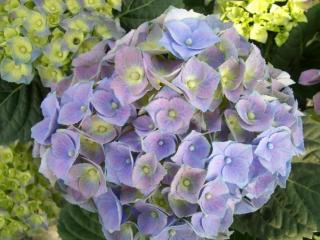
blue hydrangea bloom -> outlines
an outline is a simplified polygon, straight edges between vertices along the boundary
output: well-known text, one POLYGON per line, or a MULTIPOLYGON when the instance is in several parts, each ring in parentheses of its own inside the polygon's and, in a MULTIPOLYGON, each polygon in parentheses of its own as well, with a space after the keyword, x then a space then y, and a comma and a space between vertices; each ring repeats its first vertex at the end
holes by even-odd
POLYGON ((190 134, 183 139, 176 153, 172 158, 173 161, 179 164, 185 164, 195 168, 203 168, 210 152, 211 147, 209 143, 205 137, 200 133, 193 130, 190 134))
POLYGON ((200 18, 187 18, 179 20, 168 20, 164 25, 165 30, 162 39, 159 41, 162 45, 178 58, 185 60, 187 60, 193 56, 200 53, 205 49, 212 46, 218 42, 219 42, 219 38, 213 31, 205 20, 200 18))
POLYGON ((47 153, 45 157, 46 164, 55 177, 62 179, 66 179, 67 176, 70 169, 76 160, 78 156, 80 147, 80 136, 78 133, 68 130, 62 130, 57 132, 52 135, 51 142, 51 146, 47 153))
POLYGON ((248 131, 260 132, 265 130, 271 127, 271 122, 272 124, 274 114, 274 110, 272 109, 272 105, 267 102, 261 95, 256 94, 252 94, 252 95, 244 97, 238 101, 235 107, 240 117, 240 124, 242 128, 248 131))
POLYGON ((259 158, 261 164, 273 174, 278 173, 283 176, 286 176, 287 168, 287 162, 290 161, 295 154, 295 148, 292 142, 291 137, 291 132, 289 128, 285 127, 278 127, 280 128, 269 129, 257 136, 255 140, 258 144, 254 152, 259 158))
POLYGON ((69 88, 65 93, 62 98, 61 104, 61 108, 58 119, 58 123, 66 125, 69 125, 77 123, 83 119, 87 114, 90 114, 90 100, 93 90, 93 82, 81 82, 69 88))
POLYGON ((157 131, 150 133, 148 136, 143 139, 143 150, 148 153, 154 153, 159 161, 175 153, 176 149, 176 140, 174 135, 165 133, 162 133, 158 131, 157 131))
POLYGON ((40 172, 53 183, 63 183, 63 197, 71 203, 98 214, 105 238, 112 240, 170 240, 227 239, 232 233, 229 229, 235 215, 253 212, 265 205, 278 186, 284 188, 290 173, 292 158, 304 151, 302 116, 290 85, 294 83, 289 74, 267 64, 258 48, 239 35, 231 25, 222 23, 212 15, 206 16, 190 11, 171 7, 157 19, 144 23, 117 41, 108 41, 109 49, 102 48, 107 42, 99 43, 90 54, 83 55, 74 62, 75 68, 72 76, 58 83, 40 105, 45 118, 32 128, 32 136, 35 140, 33 155, 41 158, 40 172))
POLYGON ((211 154, 210 161, 208 167, 207 179, 213 179, 217 177, 221 177, 225 182, 235 184, 241 187, 245 186, 247 184, 249 177, 249 169, 250 165, 253 160, 253 149, 252 145, 244 144, 229 141, 227 142, 215 142, 211 145, 213 150, 211 154))

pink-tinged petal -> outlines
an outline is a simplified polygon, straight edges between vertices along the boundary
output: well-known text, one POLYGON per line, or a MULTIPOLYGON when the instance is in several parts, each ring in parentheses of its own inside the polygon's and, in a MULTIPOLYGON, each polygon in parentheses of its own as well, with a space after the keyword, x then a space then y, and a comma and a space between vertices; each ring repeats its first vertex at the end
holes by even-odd
POLYGON ((92 79, 97 75, 100 65, 98 63, 88 66, 81 66, 75 67, 74 71, 75 77, 76 75, 77 80, 83 80, 92 79))
POLYGON ((136 48, 132 47, 121 47, 117 52, 115 58, 115 78, 112 82, 112 87, 116 95, 122 103, 131 103, 141 98, 148 90, 148 83, 143 63, 142 52, 136 48))
POLYGON ((244 77, 245 68, 245 64, 241 61, 238 60, 234 58, 231 58, 225 62, 221 65, 219 66, 219 70, 221 77, 221 83, 224 90, 233 91, 234 91, 239 88, 239 87, 243 81, 244 77))
POLYGON ((311 70, 307 70, 303 72, 302 72, 299 78, 299 83, 302 85, 308 86, 313 85, 320 83, 320 69, 309 69, 311 70))
POLYGON ((264 80, 265 73, 266 67, 266 63, 263 57, 262 56, 260 51, 256 46, 252 45, 252 49, 250 54, 245 63, 244 84, 244 86, 248 89, 253 89, 256 85, 259 79, 260 80, 264 80))
POLYGON ((76 164, 72 166, 68 174, 67 178, 65 182, 68 186, 81 193, 86 199, 90 199, 91 197, 98 196, 106 192, 107 190, 103 173, 100 167, 92 164, 86 163, 79 163, 81 164, 76 164))
POLYGON ((217 89, 220 79, 219 74, 211 67, 207 64, 195 58, 191 58, 186 64, 182 70, 181 74, 172 82, 181 89, 192 104, 197 108, 204 112, 210 108, 213 98, 213 93, 217 89))
POLYGON ((93 140, 96 141, 101 144, 109 143, 110 142, 116 138, 118 134, 118 128, 115 126, 106 121, 105 121, 100 117, 96 115, 91 115, 93 116, 88 116, 84 118, 81 124, 81 129, 84 133, 84 135, 86 135, 93 140))
POLYGON ((160 182, 164 177, 166 175, 166 171, 163 166, 159 163, 154 154, 150 153, 149 153, 139 156, 135 163, 135 165, 133 169, 132 176, 133 186, 134 186, 138 189, 143 192, 149 192, 155 189, 160 182))
POLYGON ((206 173, 206 171, 201 169, 196 168, 192 168, 185 165, 183 165, 177 173, 174 178, 171 185, 170 192, 174 197, 183 200, 187 201, 191 203, 195 203, 197 202, 200 191, 205 181, 206 173))
POLYGON ((235 28, 230 27, 224 31, 222 35, 222 39, 226 39, 234 44, 240 56, 246 57, 248 56, 250 52, 251 44, 236 31, 235 28))
POLYGON ((220 178, 218 178, 214 180, 207 183, 204 188, 201 194, 201 196, 199 200, 199 204, 203 212, 207 214, 214 214, 217 216, 222 217, 225 215, 226 211, 229 207, 227 203, 229 199, 230 195, 228 187, 220 178))

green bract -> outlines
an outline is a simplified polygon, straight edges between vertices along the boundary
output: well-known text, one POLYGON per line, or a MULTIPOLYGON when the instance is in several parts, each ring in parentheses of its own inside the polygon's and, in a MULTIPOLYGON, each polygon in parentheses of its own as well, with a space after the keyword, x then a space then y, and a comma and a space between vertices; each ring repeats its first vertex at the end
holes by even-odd
POLYGON ((122 30, 117 22, 112 20, 112 9, 120 10, 121 6, 121 0, 68 0, 64 1, 60 0, 28 0, 24 1, 10 0, 3 0, 0 5, 0 73, 3 80, 10 82, 29 84, 37 71, 44 85, 49 86, 58 82, 70 73, 72 59, 81 53, 89 51, 92 45, 87 42, 92 42, 96 43, 102 40, 119 38, 122 34, 122 30))
POLYGON ((319 4, 319 0, 307 0, 303 1, 299 0, 248 0, 250 1, 234 0, 229 1, 221 0, 217 0, 217 10, 221 15, 221 19, 225 21, 233 21, 234 26, 241 35, 248 39, 254 40, 262 43, 266 43, 270 32, 275 33, 275 43, 279 46, 285 43, 289 36, 289 32, 300 22, 306 22, 307 20, 304 12, 318 2, 319 4))
POLYGON ((33 159, 31 155, 31 144, 18 144, 16 143, 9 146, 0 146, 0 210, 0 240, 19 239, 24 239, 24 237, 37 235, 47 228, 49 224, 54 222, 58 214, 59 210, 55 201, 58 197, 49 190, 49 184, 38 172, 39 165, 36 159, 33 159))

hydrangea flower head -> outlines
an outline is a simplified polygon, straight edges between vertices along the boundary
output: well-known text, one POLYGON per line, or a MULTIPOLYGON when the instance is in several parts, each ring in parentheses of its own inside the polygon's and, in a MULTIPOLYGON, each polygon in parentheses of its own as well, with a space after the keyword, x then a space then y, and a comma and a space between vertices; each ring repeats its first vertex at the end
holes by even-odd
POLYGON ((47 230, 57 219, 59 214, 59 203, 61 199, 57 193, 46 179, 38 171, 39 163, 38 159, 32 158, 32 153, 31 143, 25 143, 15 142, 15 143, 0 146, 0 171, 1 177, 0 182, 1 186, 0 195, 1 207, 6 213, 1 216, 1 226, 0 239, 8 239, 31 238, 36 237, 40 233, 47 230))
MULTIPOLYGON (((42 158, 41 172, 53 182, 58 181, 66 186, 64 196, 67 201, 98 212, 105 239, 148 239, 152 240, 181 239, 219 239, 231 235, 228 230, 232 223, 234 215, 256 211, 268 201, 277 186, 284 187, 290 172, 292 158, 304 150, 301 114, 290 88, 292 81, 289 75, 267 64, 256 46, 249 43, 228 24, 224 24, 213 16, 204 16, 193 11, 171 8, 160 17, 143 24, 114 43, 103 44, 98 43, 91 52, 75 60, 74 82, 59 82, 56 92, 49 94, 42 106, 44 119, 32 128, 33 135, 38 147, 34 152, 42 158), (136 226, 137 232, 131 226, 136 226)), ((73 29, 90 29, 91 25, 78 18, 77 23, 65 23, 73 29)), ((86 3, 86 9, 99 8, 99 1, 86 3)), ((72 11, 78 11, 75 4, 72 11)))
POLYGON ((217 0, 215 10, 220 16, 221 20, 227 22, 231 21, 235 23, 234 26, 237 31, 244 37, 261 43, 266 43, 269 37, 271 37, 270 32, 275 34, 274 42, 279 46, 283 45, 285 43, 289 36, 290 31, 300 23, 308 21, 304 13, 313 6, 319 2, 316 0, 284 0, 280 1, 258 0, 245 1, 241 0, 233 0, 231 1, 217 0))
MULTIPOLYGON (((122 36, 124 31, 114 19, 113 21, 112 9, 121 9, 121 0, 69 0, 65 1, 59 0, 36 0, 32 2, 28 1, 5 1, 1 3, 0 16, 10 16, 5 20, 1 20, 0 41, 1 46, 4 46, 3 51, 0 55, 0 74, 2 79, 9 82, 29 84, 36 74, 39 75, 42 82, 45 87, 56 88, 56 84, 68 76, 72 65, 76 66, 78 70, 77 79, 84 80, 80 70, 84 69, 82 61, 81 68, 76 58, 82 58, 81 54, 89 52, 96 43, 103 41, 103 48, 108 46, 107 40, 110 43, 122 36), (14 66, 15 71, 11 72, 14 66), (73 64, 73 58, 76 62, 73 64)), ((87 66, 94 66, 90 68, 90 72, 84 75, 94 78, 97 71, 97 66, 90 61, 86 60, 87 66)), ((94 62, 101 60, 95 51, 92 55, 96 58, 94 62)))

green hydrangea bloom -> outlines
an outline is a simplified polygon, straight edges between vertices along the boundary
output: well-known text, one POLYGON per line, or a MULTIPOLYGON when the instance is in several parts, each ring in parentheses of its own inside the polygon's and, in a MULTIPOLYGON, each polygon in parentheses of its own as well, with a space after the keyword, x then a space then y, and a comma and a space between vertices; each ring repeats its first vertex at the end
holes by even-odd
POLYGON ((31 145, 14 143, 8 146, 0 146, 0 230, 0 240, 23 239, 37 235, 46 230, 49 225, 54 224, 59 212, 59 209, 57 204, 60 200, 58 195, 52 190, 47 180, 41 176, 38 172, 39 163, 38 159, 33 159, 31 155, 31 145))
POLYGON ((254 40, 261 43, 266 43, 270 32, 275 32, 275 41, 278 46, 280 46, 284 44, 288 38, 290 32, 298 23, 307 21, 305 13, 309 8, 318 3, 320 3, 320 0, 231 0, 227 1, 223 0, 217 0, 215 9, 223 21, 233 21, 234 26, 241 35, 248 39, 254 40))
POLYGON ((121 10, 121 0, 48 0, 34 1, 2 0, 0 6, 0 75, 3 80, 16 83, 30 83, 35 75, 38 74, 44 85, 49 87, 68 76, 71 70, 71 61, 78 55, 89 50, 95 43, 108 39, 116 39, 124 33, 120 27, 118 22, 112 19, 112 9, 121 10), (14 68, 15 72, 10 71, 14 68))

